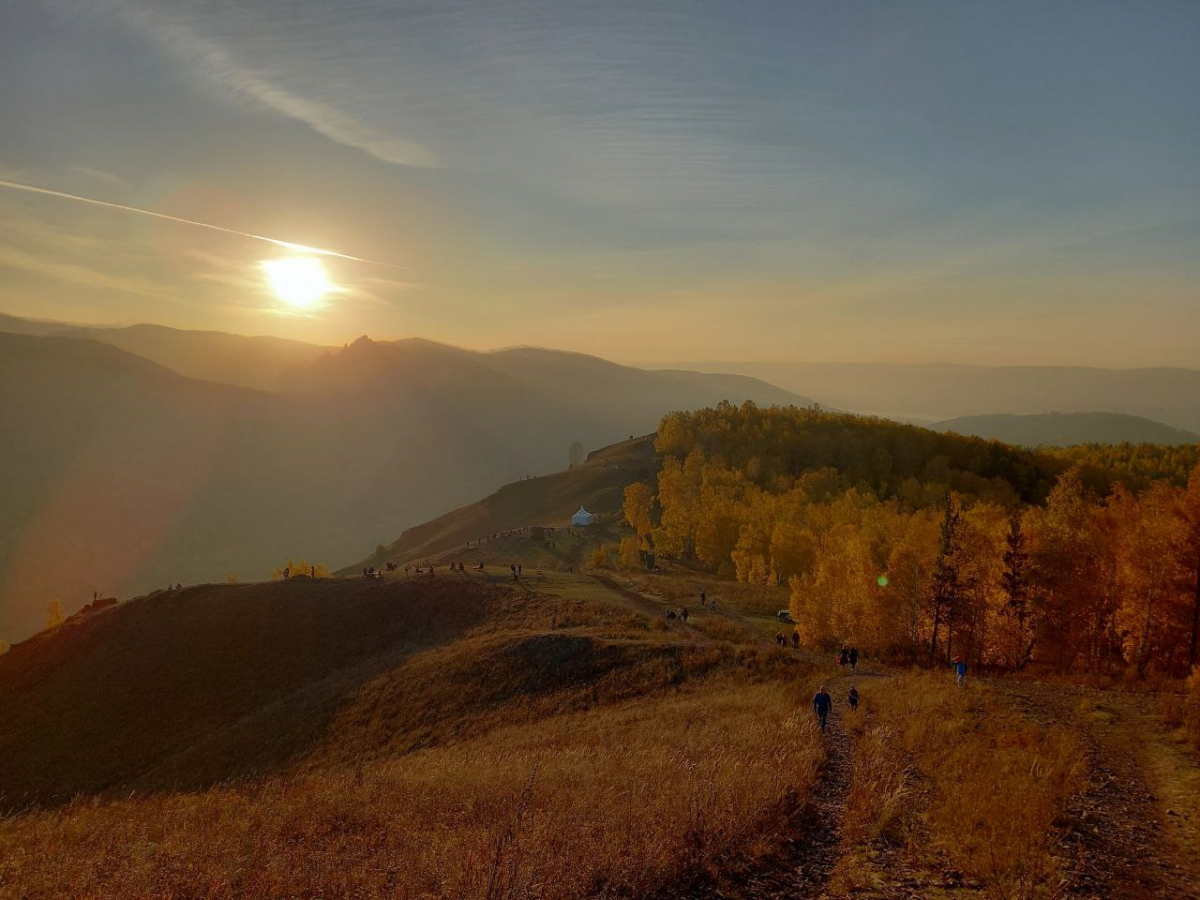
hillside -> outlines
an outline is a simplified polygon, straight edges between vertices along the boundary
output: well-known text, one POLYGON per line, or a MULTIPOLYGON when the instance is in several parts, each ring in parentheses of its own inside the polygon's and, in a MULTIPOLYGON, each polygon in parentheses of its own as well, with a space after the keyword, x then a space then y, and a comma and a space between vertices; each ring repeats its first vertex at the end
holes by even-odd
POLYGON ((1058 412, 1113 412, 1146 418, 1188 431, 1200 432, 1200 369, 1170 368, 1109 369, 1078 366, 979 366, 948 364, 807 363, 703 362, 682 364, 691 370, 735 372, 762 378, 787 389, 819 398, 822 403, 851 411, 931 423, 957 417, 990 414, 999 409, 1018 415, 1058 412))
POLYGON ((583 464, 560 472, 522 480, 506 485, 490 496, 407 530, 381 553, 375 553, 344 571, 351 573, 369 565, 378 566, 388 560, 411 561, 438 555, 489 534, 532 525, 564 525, 581 505, 599 516, 616 517, 622 508, 624 487, 636 481, 653 482, 657 466, 652 435, 620 443, 592 452, 583 464))
MULTIPOLYGON (((41 625, 48 602, 58 598, 69 613, 90 600, 93 591, 125 597, 171 583, 262 577, 291 556, 342 566, 383 540, 524 477, 563 469, 573 440, 592 448, 655 428, 664 410, 693 408, 721 401, 804 402, 769 385, 740 377, 645 372, 586 356, 533 349, 478 353, 423 341, 376 343, 365 339, 317 358, 310 367, 292 368, 281 394, 192 379, 126 352, 88 339, 0 334, 0 416, 17 440, 0 444, 0 636, 17 641, 41 625)), ((248 339, 231 344, 250 355, 254 344, 248 339)))
POLYGON ((980 437, 1026 447, 1049 446, 1065 447, 1083 444, 1143 444, 1176 445, 1200 442, 1200 435, 1137 416, 1115 413, 1050 413, 1031 415, 1000 414, 957 417, 931 425, 932 429, 980 437))
POLYGON ((312 749, 337 709, 365 682, 419 650, 449 642, 493 613, 504 592, 484 585, 414 584, 375 585, 359 581, 318 581, 300 578, 286 584, 203 586, 154 595, 69 621, 52 633, 39 634, 0 657, 0 754, 5 758, 0 792, 10 803, 36 797, 40 803, 112 787, 202 786, 220 780, 270 771, 312 749))

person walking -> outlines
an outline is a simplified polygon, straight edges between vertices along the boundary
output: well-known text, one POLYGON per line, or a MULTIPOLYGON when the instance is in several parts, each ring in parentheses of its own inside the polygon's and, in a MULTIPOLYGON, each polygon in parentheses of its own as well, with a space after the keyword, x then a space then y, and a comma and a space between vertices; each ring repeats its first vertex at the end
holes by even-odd
POLYGON ((812 701, 813 709, 818 719, 821 730, 825 732, 826 726, 827 718, 832 707, 832 698, 827 692, 823 684, 814 696, 812 701))
POLYGON ((793 649, 798 650, 800 643, 800 636, 798 630, 794 630, 791 639, 793 649))
POLYGON ((852 711, 856 711, 859 703, 859 694, 856 688, 853 684, 850 688, 848 695, 848 703, 852 711))
POLYGON ((846 646, 843 644, 838 653, 837 660, 839 666, 844 666, 848 664, 849 660, 849 652, 846 646))
POLYGON ((849 653, 849 663, 851 671, 855 673, 859 657, 859 652, 857 646, 851 646, 849 653))
POLYGON ((968 670, 967 663, 963 660, 961 656, 955 656, 952 663, 956 676, 956 683, 959 688, 964 688, 968 670))

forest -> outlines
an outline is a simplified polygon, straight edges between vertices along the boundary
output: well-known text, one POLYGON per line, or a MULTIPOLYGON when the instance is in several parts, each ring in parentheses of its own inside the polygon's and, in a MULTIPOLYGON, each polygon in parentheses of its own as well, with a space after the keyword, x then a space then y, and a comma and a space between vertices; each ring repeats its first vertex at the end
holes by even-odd
POLYGON ((622 542, 620 560, 626 566, 654 557, 692 562, 747 584, 787 585, 793 617, 806 647, 828 649, 848 642, 877 657, 932 663, 961 656, 976 668, 1024 669, 1034 665, 1059 671, 1179 675, 1196 666, 1200 600, 1200 465, 1184 477, 1179 464, 1190 458, 1178 448, 1072 448, 1071 453, 1046 454, 870 418, 788 407, 759 408, 749 403, 665 416, 656 443, 661 459, 656 488, 636 483, 626 490, 624 512, 635 533, 622 542))

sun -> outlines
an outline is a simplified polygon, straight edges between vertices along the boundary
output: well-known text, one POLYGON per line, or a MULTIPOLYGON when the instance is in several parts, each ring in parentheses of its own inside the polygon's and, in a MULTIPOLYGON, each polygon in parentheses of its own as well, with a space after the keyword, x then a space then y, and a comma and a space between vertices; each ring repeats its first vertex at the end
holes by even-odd
POLYGON ((319 307, 322 299, 334 289, 322 262, 315 257, 297 256, 263 261, 261 265, 271 289, 283 304, 295 311, 310 311, 319 307))

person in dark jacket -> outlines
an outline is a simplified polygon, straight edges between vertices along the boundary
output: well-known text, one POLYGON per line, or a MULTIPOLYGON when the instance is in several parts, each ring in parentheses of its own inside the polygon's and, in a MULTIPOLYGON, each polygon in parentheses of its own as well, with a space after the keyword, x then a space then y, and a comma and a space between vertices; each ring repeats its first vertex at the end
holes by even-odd
POLYGON ((856 711, 859 703, 859 694, 855 686, 852 685, 848 694, 848 703, 852 711, 856 711))
POLYGON ((812 703, 814 711, 818 719, 822 731, 825 730, 828 715, 832 707, 832 699, 823 685, 814 696, 812 703))
POLYGON ((846 646, 843 644, 838 653, 837 660, 839 666, 846 666, 849 662, 849 652, 846 646))
POLYGON ((794 630, 791 639, 793 649, 798 650, 800 643, 800 636, 798 630, 794 630))
POLYGON ((859 657, 859 652, 857 646, 852 646, 849 651, 849 664, 852 672, 856 671, 856 669, 859 657))

